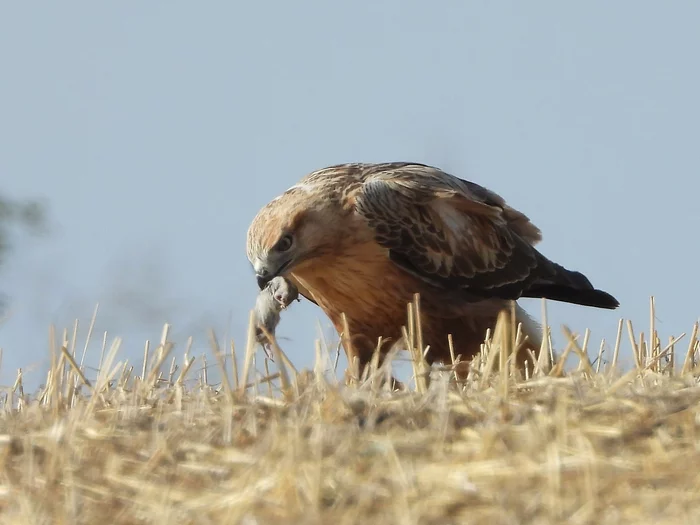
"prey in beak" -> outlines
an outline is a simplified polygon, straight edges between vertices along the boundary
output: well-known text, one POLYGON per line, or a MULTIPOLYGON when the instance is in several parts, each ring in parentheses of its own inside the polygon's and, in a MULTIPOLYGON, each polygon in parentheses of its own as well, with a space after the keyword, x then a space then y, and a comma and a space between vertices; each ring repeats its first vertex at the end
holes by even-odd
POLYGON ((257 297, 254 310, 256 335, 256 340, 263 348, 268 358, 274 361, 271 351, 271 343, 265 332, 273 338, 280 319, 280 311, 288 307, 293 301, 300 301, 298 290, 289 280, 279 275, 265 280, 267 277, 258 277, 258 283, 261 289, 257 297))

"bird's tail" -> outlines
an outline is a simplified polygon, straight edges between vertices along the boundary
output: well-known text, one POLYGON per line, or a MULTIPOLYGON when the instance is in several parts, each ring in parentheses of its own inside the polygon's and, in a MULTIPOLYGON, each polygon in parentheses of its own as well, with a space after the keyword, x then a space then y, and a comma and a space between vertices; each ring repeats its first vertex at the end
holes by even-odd
POLYGON ((608 309, 616 309, 619 305, 618 300, 607 292, 594 288, 586 276, 579 272, 568 270, 560 265, 549 261, 554 272, 546 279, 536 281, 521 295, 524 297, 541 298, 587 306, 608 309))

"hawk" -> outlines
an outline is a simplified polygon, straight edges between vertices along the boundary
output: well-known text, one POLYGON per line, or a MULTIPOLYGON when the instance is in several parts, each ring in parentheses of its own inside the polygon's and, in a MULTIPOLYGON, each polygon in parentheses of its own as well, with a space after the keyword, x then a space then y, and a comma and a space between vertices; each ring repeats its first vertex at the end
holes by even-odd
MULTIPOLYGON (((541 338, 538 326, 515 301, 521 298, 540 298, 614 310, 620 303, 611 295, 594 287, 586 276, 551 261, 534 247, 541 239, 541 232, 523 213, 509 206, 501 196, 475 183, 458 178, 433 166, 410 162, 346 163, 315 170, 263 207, 253 219, 247 233, 247 254, 261 290, 275 277, 282 276, 290 280, 302 296, 321 307, 339 333, 345 332, 344 313, 353 354, 359 359, 360 370, 370 362, 380 337, 392 345, 400 341, 407 318, 407 305, 418 292, 421 303, 421 325, 424 344, 430 346, 426 361, 451 363, 448 334, 452 335, 455 353, 466 361, 478 353, 488 328, 493 328, 500 311, 513 305, 534 353, 539 352, 541 338)), ((351 350, 344 341, 346 355, 351 350)))

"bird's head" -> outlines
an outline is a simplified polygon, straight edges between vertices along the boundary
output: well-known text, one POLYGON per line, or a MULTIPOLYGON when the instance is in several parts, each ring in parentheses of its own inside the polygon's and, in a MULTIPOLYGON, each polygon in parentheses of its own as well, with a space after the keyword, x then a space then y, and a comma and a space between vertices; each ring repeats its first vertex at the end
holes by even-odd
POLYGON ((327 213, 327 202, 313 200, 310 195, 302 191, 291 190, 272 201, 260 210, 253 220, 247 232, 247 256, 255 271, 258 285, 261 290, 276 276, 283 276, 303 264, 329 251, 337 240, 333 226, 333 213, 327 213))

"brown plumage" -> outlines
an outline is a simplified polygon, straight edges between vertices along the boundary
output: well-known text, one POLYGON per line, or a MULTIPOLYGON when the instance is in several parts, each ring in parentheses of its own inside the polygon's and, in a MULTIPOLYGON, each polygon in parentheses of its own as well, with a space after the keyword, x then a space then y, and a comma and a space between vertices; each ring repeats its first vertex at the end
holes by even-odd
MULTIPOLYGON (((333 166, 312 172, 260 210, 248 229, 247 252, 261 288, 273 277, 283 275, 292 281, 302 295, 318 305, 326 313, 340 334, 343 330, 342 313, 346 315, 353 346, 362 366, 368 363, 380 337, 393 343, 401 341, 401 327, 407 323, 406 307, 416 293, 420 293, 424 344, 430 344, 428 362, 450 362, 447 334, 452 334, 455 350, 465 361, 478 352, 488 327, 493 327, 499 311, 521 297, 538 297, 602 308, 617 308, 617 300, 605 292, 595 289, 583 274, 565 269, 544 256, 533 246, 542 239, 540 232, 525 215, 507 205, 500 196, 482 187, 423 164, 396 162, 377 164, 356 163, 333 166)), ((517 320, 521 322, 535 354, 540 346, 539 327, 515 304, 517 320)))

